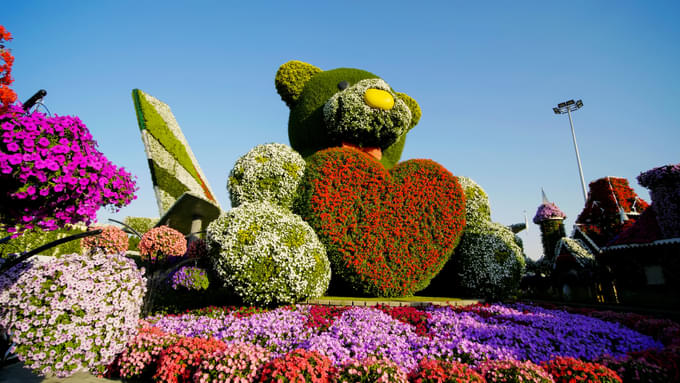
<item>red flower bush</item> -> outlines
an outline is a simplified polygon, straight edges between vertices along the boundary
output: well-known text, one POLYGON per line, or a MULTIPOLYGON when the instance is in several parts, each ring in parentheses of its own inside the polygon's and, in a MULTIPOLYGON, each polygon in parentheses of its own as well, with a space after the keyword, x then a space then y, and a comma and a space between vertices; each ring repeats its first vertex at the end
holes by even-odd
POLYGON ((332 361, 327 357, 315 351, 309 351, 302 349, 297 349, 282 357, 274 359, 264 366, 259 382, 266 382, 286 383, 290 382, 301 383, 303 382, 326 383, 331 382, 335 373, 335 369, 332 364, 332 361))
POLYGON ((543 362, 541 365, 553 378, 556 383, 571 383, 580 381, 584 382, 601 383, 622 383, 621 378, 612 370, 598 363, 593 363, 585 362, 569 357, 557 357, 547 362, 543 362))
POLYGON ((128 249, 128 237, 126 233, 118 227, 113 226, 95 227, 88 228, 88 231, 99 229, 103 230, 101 234, 88 237, 82 239, 82 248, 86 251, 101 251, 107 254, 116 253, 125 253, 128 249))
POLYGON ((184 255, 187 249, 186 240, 183 234, 178 231, 167 226, 160 226, 150 230, 143 235, 139 244, 140 253, 143 259, 149 261, 153 264, 163 264, 169 260, 178 258, 184 255))
POLYGON ((320 329, 322 331, 326 330, 333 324, 334 320, 344 312, 351 308, 350 306, 333 306, 311 305, 309 312, 309 318, 307 323, 307 327, 320 329))
POLYGON ((460 382, 485 383, 486 381, 481 375, 464 363, 435 360, 424 359, 419 362, 418 368, 409 374, 409 381, 415 383, 456 383, 460 382))
POLYGON ((456 246, 465 224, 465 199, 463 191, 455 177, 440 165, 430 160, 411 160, 397 164, 389 172, 378 162, 368 155, 350 148, 331 148, 316 153, 309 158, 307 170, 300 188, 300 200, 295 209, 313 228, 326 247, 333 271, 333 277, 341 280, 355 293, 376 296, 400 296, 409 295, 424 288, 441 269, 456 246))
POLYGON ((154 378, 159 381, 171 383, 190 382, 193 376, 201 364, 203 359, 210 356, 218 350, 225 350, 226 344, 218 340, 213 339, 191 338, 182 338, 162 352, 158 361, 158 368, 154 378))
POLYGON ((17 97, 15 92, 9 87, 13 81, 11 74, 14 58, 9 51, 5 49, 3 42, 12 40, 12 35, 0 24, 0 114, 4 113, 7 107, 15 102, 17 97))

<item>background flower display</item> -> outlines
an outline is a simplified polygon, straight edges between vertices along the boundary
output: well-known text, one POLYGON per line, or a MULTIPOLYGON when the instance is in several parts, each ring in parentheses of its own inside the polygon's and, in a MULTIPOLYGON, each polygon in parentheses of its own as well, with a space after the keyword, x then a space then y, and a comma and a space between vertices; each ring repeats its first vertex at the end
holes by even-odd
POLYGON ((77 117, 63 116, 49 117, 36 111, 26 115, 20 106, 11 105, 5 113, 0 115, 2 140, 0 146, 0 221, 11 231, 21 231, 34 228, 53 230, 68 224, 80 222, 88 224, 96 218, 96 212, 101 206, 122 207, 131 202, 137 188, 130 174, 123 168, 115 167, 97 148, 97 144, 87 128, 77 117))
POLYGON ((310 226, 299 217, 282 207, 265 202, 243 204, 227 212, 211 223, 207 229, 207 239, 212 265, 219 277, 228 285, 248 304, 285 304, 320 296, 327 290, 330 279, 330 267, 325 249, 310 226))
POLYGON ((642 173, 637 178, 640 185, 649 189, 652 200, 652 209, 654 210, 661 233, 663 238, 676 238, 680 237, 680 164, 668 165, 655 168, 642 173))
POLYGON ((169 261, 173 261, 184 255, 187 250, 186 240, 183 234, 176 230, 164 225, 149 230, 143 235, 139 245, 140 253, 143 260, 148 261, 152 264, 157 265, 162 265, 169 261))
POLYGON ((298 153, 288 146, 283 144, 271 143, 273 144, 259 145, 252 149, 248 153, 237 160, 229 175, 227 186, 231 199, 232 207, 237 207, 243 203, 250 202, 269 202, 286 208, 290 208, 296 195, 295 192, 304 173, 305 161, 298 153))
POLYGON ((101 234, 88 237, 82 239, 82 246, 83 250, 90 252, 119 253, 125 253, 128 248, 128 237, 126 233, 118 227, 112 226, 99 227, 95 226, 88 229, 89 230, 103 229, 101 234))
POLYGON ((128 340, 136 333, 146 283, 133 261, 118 254, 96 253, 91 255, 71 254, 41 262, 36 261, 20 264, 0 275, 0 328, 11 333, 16 346, 14 350, 27 367, 42 375, 68 376, 77 371, 92 371, 101 373, 125 347, 128 340))
POLYGON ((9 86, 13 81, 11 74, 14 58, 11 54, 10 51, 5 48, 4 42, 12 40, 12 36, 10 32, 6 30, 4 26, 0 25, 0 95, 0 114, 4 113, 7 107, 16 101, 16 94, 9 86))

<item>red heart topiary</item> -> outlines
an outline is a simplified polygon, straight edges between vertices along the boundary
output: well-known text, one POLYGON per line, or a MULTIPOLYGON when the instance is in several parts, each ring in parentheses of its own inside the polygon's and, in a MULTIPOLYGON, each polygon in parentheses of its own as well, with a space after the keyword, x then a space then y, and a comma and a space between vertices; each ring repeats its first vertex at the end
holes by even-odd
POLYGON ((350 148, 331 148, 316 153, 308 158, 306 174, 300 187, 300 199, 295 209, 313 228, 326 247, 333 271, 332 284, 340 280, 355 293, 376 296, 406 296, 425 288, 446 262, 457 244, 465 224, 465 199, 463 191, 455 177, 440 165, 430 160, 410 160, 398 164, 388 172, 381 164, 368 155, 350 148))

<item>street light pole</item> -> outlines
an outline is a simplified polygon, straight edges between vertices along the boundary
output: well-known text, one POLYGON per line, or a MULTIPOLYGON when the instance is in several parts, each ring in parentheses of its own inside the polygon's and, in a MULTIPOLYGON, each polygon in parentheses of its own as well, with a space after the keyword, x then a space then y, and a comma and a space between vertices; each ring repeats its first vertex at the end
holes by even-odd
POLYGON ((584 203, 588 202, 587 201, 587 191, 583 174, 580 156, 575 135, 575 132, 571 115, 571 111, 579 110, 583 105, 581 100, 576 101, 576 103, 573 99, 568 101, 561 103, 555 108, 553 110, 555 114, 562 114, 567 113, 569 119, 572 135, 575 150, 579 172, 583 191, 584 203))

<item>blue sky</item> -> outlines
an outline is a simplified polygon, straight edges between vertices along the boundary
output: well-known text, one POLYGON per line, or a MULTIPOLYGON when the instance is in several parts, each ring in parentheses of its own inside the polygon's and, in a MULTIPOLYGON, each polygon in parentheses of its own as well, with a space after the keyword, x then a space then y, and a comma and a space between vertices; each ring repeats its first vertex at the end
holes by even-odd
MULTIPOLYGON (((526 210, 530 221, 541 200, 540 188, 566 212, 568 231, 584 205, 568 119, 554 114, 550 108, 567 99, 583 99, 584 107, 573 115, 586 183, 605 176, 624 176, 643 199, 649 201, 648 192, 634 178, 641 172, 660 165, 680 162, 680 71, 680 3, 675 1, 470 2, 456 1, 289 2, 159 1, 12 1, 4 5, 0 21, 16 38, 8 45, 15 57, 13 87, 23 101, 41 87, 49 91, 45 103, 53 114, 80 116, 98 141, 100 150, 116 164, 138 176, 138 199, 118 213, 100 212, 100 220, 129 216, 159 216, 130 92, 137 87, 170 105, 223 208, 230 208, 225 179, 235 160, 256 145, 271 142, 287 143, 288 110, 274 89, 274 77, 279 65, 296 58, 322 68, 353 67, 368 70, 384 78, 396 91, 405 92, 418 101, 424 113, 419 125, 409 133, 402 159, 432 158, 456 175, 470 176, 489 193, 493 219, 506 225, 522 221, 526 210)), ((536 259, 541 253, 539 228, 532 223, 522 235, 527 255, 536 259)))

